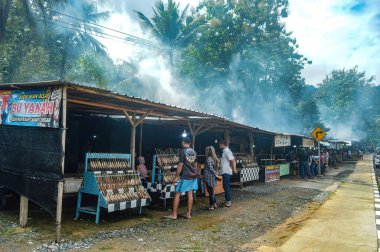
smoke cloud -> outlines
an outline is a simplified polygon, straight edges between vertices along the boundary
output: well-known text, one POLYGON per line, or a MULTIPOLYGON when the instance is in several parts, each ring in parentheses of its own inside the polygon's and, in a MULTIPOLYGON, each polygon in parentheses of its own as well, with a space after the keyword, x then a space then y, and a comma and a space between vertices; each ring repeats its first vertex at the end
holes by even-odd
MULTIPOLYGON (((196 80, 179 78, 168 64, 167 55, 136 45, 130 45, 120 41, 101 39, 101 42, 107 46, 109 54, 116 62, 126 61, 137 67, 133 77, 138 81, 134 84, 128 83, 112 87, 113 90, 162 102, 224 116, 234 121, 257 127, 284 132, 298 133, 303 131, 302 124, 298 123, 298 117, 285 108, 292 104, 289 94, 283 90, 272 92, 266 87, 256 88, 253 95, 247 95, 244 84, 239 79, 239 69, 244 63, 237 53, 234 58, 227 75, 215 76, 215 88, 209 89, 196 88, 196 80)), ((160 43, 149 32, 140 26, 137 15, 133 10, 141 11, 148 16, 152 14, 151 9, 156 1, 137 1, 127 0, 120 5, 119 1, 112 1, 108 7, 111 12, 111 17, 102 25, 149 40, 156 44, 160 43)), ((192 8, 197 5, 199 1, 189 1, 180 1, 182 9, 188 2, 192 8)))

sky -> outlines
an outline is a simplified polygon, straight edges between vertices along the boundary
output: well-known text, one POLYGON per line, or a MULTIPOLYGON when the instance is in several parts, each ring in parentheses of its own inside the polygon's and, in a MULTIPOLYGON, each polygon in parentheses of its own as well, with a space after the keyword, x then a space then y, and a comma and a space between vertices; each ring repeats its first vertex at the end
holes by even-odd
MULTIPOLYGON (((288 31, 292 31, 299 45, 299 52, 312 61, 312 65, 307 65, 302 73, 306 80, 307 84, 316 85, 322 82, 328 73, 337 68, 351 68, 358 64, 360 70, 366 71, 367 77, 374 76, 379 78, 375 81, 380 84, 380 0, 289 0, 289 17, 284 20, 288 31)), ((144 38, 151 39, 139 26, 136 21, 137 17, 133 10, 141 11, 149 17, 152 13, 152 7, 156 1, 153 0, 111 0, 109 7, 112 11, 111 17, 104 25, 144 38)), ((106 45, 112 58, 131 59, 140 49, 133 45, 125 45, 124 43, 107 40, 101 41, 106 45)), ((180 0, 182 8, 188 4, 192 7, 196 6, 200 0, 180 0)))

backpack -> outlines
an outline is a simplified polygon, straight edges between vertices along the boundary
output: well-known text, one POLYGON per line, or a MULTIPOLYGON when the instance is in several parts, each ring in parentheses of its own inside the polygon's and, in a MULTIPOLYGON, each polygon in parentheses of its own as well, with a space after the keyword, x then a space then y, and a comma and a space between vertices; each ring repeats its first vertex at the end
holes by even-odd
POLYGON ((191 157, 187 156, 183 149, 182 151, 184 156, 185 156, 184 165, 183 165, 185 170, 186 169, 189 176, 188 178, 190 179, 194 179, 198 177, 197 167, 193 165, 196 161, 196 155, 193 157, 191 157))

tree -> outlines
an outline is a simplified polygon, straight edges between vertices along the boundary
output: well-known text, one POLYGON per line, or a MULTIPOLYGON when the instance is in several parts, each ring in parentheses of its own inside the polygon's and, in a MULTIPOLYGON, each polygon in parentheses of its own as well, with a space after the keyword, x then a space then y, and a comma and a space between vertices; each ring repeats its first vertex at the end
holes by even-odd
POLYGON ((168 46, 169 63, 173 66, 173 52, 176 47, 179 46, 181 39, 183 35, 184 25, 187 10, 189 5, 186 6, 182 12, 180 11, 179 4, 173 0, 169 0, 166 6, 163 1, 156 2, 155 8, 153 8, 154 16, 150 19, 141 12, 137 11, 136 12, 141 21, 141 24, 149 29, 163 44, 168 46))
POLYGON ((48 1, 40 0, 31 1, 27 0, 4 0, 0 2, 0 43, 4 41, 6 37, 7 27, 8 22, 10 13, 14 7, 19 10, 29 26, 34 29, 36 29, 37 23, 35 19, 36 17, 36 13, 40 13, 40 14, 45 20, 46 14, 48 8, 60 5, 66 3, 67 0, 46 0, 48 1))
POLYGON ((106 48, 90 33, 93 31, 98 31, 97 27, 87 23, 88 22, 96 23, 106 19, 110 16, 108 12, 97 12, 97 2, 90 1, 77 5, 74 0, 71 0, 69 5, 66 7, 65 12, 70 15, 74 15, 75 19, 65 16, 71 26, 63 29, 60 27, 55 27, 57 35, 57 41, 59 44, 61 58, 60 65, 60 79, 65 79, 66 75, 66 65, 69 57, 76 57, 86 50, 91 50, 102 55, 106 55, 106 48))
POLYGON ((40 0, 26 1, 30 9, 29 19, 25 13, 24 2, 20 0, 13 0, 8 16, 6 37, 0 44, 0 82, 19 82, 48 80, 61 78, 96 84, 104 87, 107 81, 115 79, 109 77, 115 68, 104 47, 92 34, 99 29, 94 25, 90 24, 86 21, 96 23, 109 17, 108 12, 97 12, 100 1, 93 1, 89 0, 80 2, 72 0, 58 0, 44 1, 40 0))
POLYGON ((303 131, 302 115, 297 109, 305 84, 300 72, 309 61, 297 51, 297 42, 286 29, 282 21, 287 16, 288 0, 267 1, 263 0, 247 0, 233 1, 203 0, 191 18, 196 25, 192 32, 194 36, 190 39, 189 44, 181 53, 180 73, 194 80, 196 86, 203 94, 203 100, 212 97, 215 92, 223 93, 229 109, 227 116, 234 118, 234 108, 241 107, 245 117, 250 118, 250 122, 260 126, 270 125, 277 129, 303 131), (275 121, 282 119, 278 126, 273 126, 275 121))
MULTIPOLYGON (((376 90, 374 88, 374 77, 366 78, 366 72, 360 72, 357 66, 349 69, 334 70, 329 74, 325 78, 318 89, 316 96, 321 112, 321 119, 330 125, 336 126, 341 125, 349 131, 356 134, 348 137, 353 137, 360 139, 368 137, 380 136, 374 132, 376 121, 380 114, 380 109, 376 105, 378 99, 376 90)), ((335 132, 337 134, 344 132, 335 132)))

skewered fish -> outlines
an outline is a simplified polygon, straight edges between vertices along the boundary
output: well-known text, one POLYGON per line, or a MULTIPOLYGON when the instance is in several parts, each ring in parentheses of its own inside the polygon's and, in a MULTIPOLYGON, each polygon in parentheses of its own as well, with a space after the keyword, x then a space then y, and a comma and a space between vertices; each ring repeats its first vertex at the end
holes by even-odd
POLYGON ((109 170, 107 171, 126 170, 130 170, 131 168, 130 164, 128 159, 102 159, 92 158, 90 159, 89 160, 89 168, 94 171, 104 171, 109 170))

